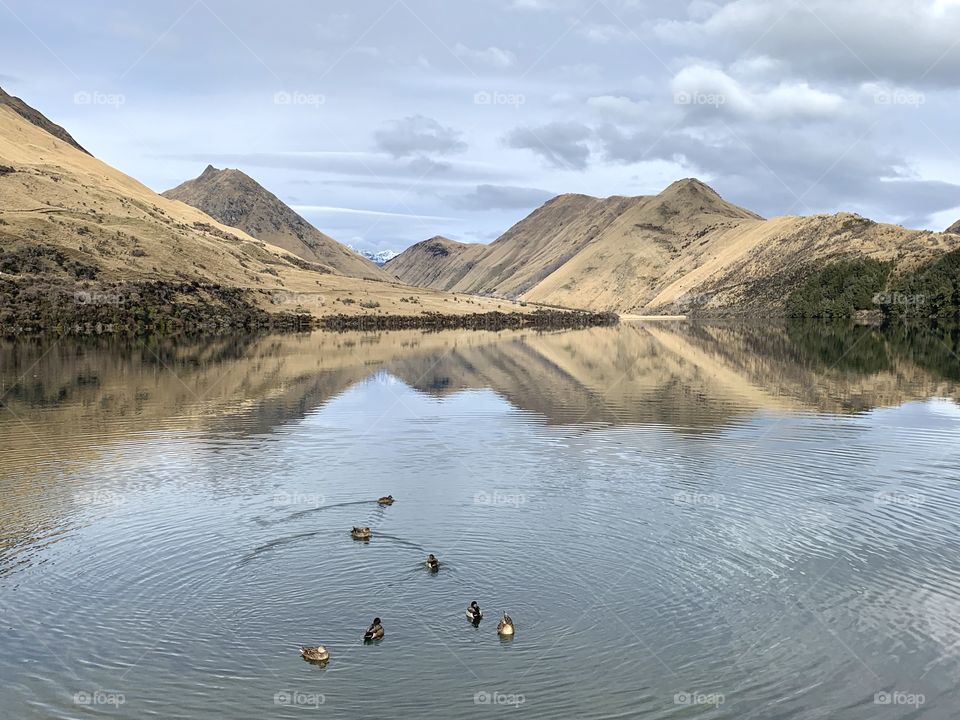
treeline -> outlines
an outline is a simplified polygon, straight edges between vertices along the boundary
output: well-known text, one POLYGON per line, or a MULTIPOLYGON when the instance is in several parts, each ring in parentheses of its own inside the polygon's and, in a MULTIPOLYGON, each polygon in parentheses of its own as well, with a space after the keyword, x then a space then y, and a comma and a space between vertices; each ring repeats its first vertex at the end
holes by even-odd
POLYGON ((792 317, 827 318, 846 318, 865 311, 878 313, 885 317, 960 318, 960 250, 947 253, 907 274, 896 275, 892 263, 866 258, 846 259, 825 265, 806 279, 787 299, 785 313, 792 317))

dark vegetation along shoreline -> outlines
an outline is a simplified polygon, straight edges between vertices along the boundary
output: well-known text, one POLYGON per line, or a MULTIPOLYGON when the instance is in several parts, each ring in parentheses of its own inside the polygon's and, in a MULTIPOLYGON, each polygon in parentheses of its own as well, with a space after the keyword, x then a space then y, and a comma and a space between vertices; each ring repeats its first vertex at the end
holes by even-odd
POLYGON ((320 326, 328 330, 371 330, 416 329, 420 328, 441 330, 453 329, 491 330, 528 328, 541 329, 571 329, 602 326, 612 326, 619 323, 619 315, 609 312, 539 310, 529 313, 506 313, 495 311, 491 312, 459 315, 447 315, 439 313, 425 313, 421 315, 402 316, 397 315, 361 316, 331 315, 320 319, 320 326))
POLYGON ((526 328, 561 329, 616 325, 620 318, 613 313, 549 310, 520 313, 491 312, 459 315, 426 312, 419 315, 334 315, 319 317, 305 313, 270 313, 257 306, 254 291, 209 283, 152 281, 106 283, 47 281, 33 279, 28 282, 0 277, 0 335, 11 336, 50 333, 73 335, 108 334, 137 335, 194 334, 222 334, 246 331, 294 332, 321 329, 336 331, 407 329, 463 329, 492 330, 526 328))
POLYGON ((845 259, 825 265, 811 275, 787 298, 786 315, 791 317, 832 318, 861 317, 865 319, 914 318, 943 319, 960 317, 960 250, 946 253, 936 259, 905 273, 896 273, 893 265, 870 258, 845 259))

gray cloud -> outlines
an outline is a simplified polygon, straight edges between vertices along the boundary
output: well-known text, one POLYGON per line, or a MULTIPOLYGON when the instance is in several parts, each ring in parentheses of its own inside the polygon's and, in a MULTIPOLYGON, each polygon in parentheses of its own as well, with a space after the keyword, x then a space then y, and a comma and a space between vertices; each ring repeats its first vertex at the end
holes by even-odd
POLYGON ((377 148, 398 158, 414 156, 420 154, 428 154, 447 155, 467 151, 467 144, 460 139, 461 135, 459 131, 444 126, 434 119, 419 115, 415 115, 393 122, 389 127, 376 131, 374 135, 377 148))
POLYGON ((960 217, 960 148, 954 120, 960 63, 960 3, 943 0, 606 0, 484 0, 474 3, 415 3, 285 0, 265 15, 249 0, 209 0, 178 11, 167 4, 102 0, 85 6, 54 0, 53 5, 16 0, 12 6, 33 35, 0 8, 0 39, 5 51, 2 83, 66 128, 96 155, 158 190, 196 175, 208 163, 245 168, 273 192, 306 206, 352 208, 416 216, 415 226, 401 217, 322 212, 312 215, 323 230, 360 248, 392 246, 437 234, 479 238, 496 237, 526 213, 526 189, 543 188, 600 195, 653 193, 680 176, 700 175, 732 200, 767 215, 849 209, 883 220, 942 229, 947 217, 960 217), (122 108, 74 102, 80 91, 124 95, 122 108), (471 212, 447 222, 452 205, 471 212))
POLYGON ((582 123, 572 122, 554 122, 538 127, 520 127, 513 130, 504 138, 505 142, 509 147, 529 150, 545 159, 552 167, 582 169, 586 168, 591 152, 587 141, 592 135, 590 128, 582 123))
POLYGON ((543 190, 532 188, 484 184, 477 186, 473 192, 464 195, 451 197, 450 204, 456 208, 471 210, 511 209, 533 209, 548 200, 553 194, 543 190))
POLYGON ((812 128, 727 127, 727 132, 706 139, 682 130, 652 130, 625 131, 610 124, 597 130, 607 158, 616 162, 633 163, 660 160, 676 162, 710 178, 716 189, 734 201, 766 216, 848 210, 871 216, 880 213, 909 225, 920 224, 933 213, 955 207, 960 203, 960 185, 917 178, 911 174, 902 156, 872 147, 869 137, 845 131, 826 136, 812 128))
POLYGON ((884 79, 905 84, 959 86, 960 82, 960 5, 948 1, 912 2, 901 0, 805 0, 799 3, 785 3, 781 0, 736 0, 722 4, 697 4, 704 16, 686 20, 660 20, 653 23, 657 35, 665 41, 693 47, 699 54, 704 48, 727 57, 739 56, 745 47, 752 56, 765 56, 782 60, 796 72, 820 78, 840 78, 857 81, 873 81, 884 79))

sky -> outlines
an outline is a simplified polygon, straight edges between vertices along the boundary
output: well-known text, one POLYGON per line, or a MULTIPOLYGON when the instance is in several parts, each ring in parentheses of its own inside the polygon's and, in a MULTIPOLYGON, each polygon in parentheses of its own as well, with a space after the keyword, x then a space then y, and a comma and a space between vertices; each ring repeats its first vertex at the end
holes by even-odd
POLYGON ((846 211, 911 227, 942 230, 960 217, 960 0, 470 0, 277 0, 268 4, 243 0, 0 0, 0 85, 63 125, 96 156, 161 192, 199 174, 208 165, 241 168, 331 236, 363 250, 398 250, 438 234, 468 242, 490 242, 554 194, 574 192, 597 196, 654 194, 681 177, 699 177, 729 200, 766 216, 846 211))

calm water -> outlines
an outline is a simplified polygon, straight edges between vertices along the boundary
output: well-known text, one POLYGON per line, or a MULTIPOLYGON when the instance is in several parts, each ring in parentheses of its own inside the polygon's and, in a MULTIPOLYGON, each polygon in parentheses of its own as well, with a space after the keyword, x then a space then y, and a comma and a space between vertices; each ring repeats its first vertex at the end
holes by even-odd
POLYGON ((228 339, 211 342, 36 342, 0 345, 0 716, 15 718, 256 718, 347 717, 480 718, 504 715, 538 718, 950 718, 960 706, 960 423, 957 336, 803 326, 781 329, 653 324, 561 333, 398 333, 228 339), (333 657, 325 669, 298 657, 301 644, 325 643, 333 657), (365 647, 360 635, 376 614, 385 621, 386 640, 365 647), (518 635, 502 643, 494 631, 501 609, 513 615, 518 635), (476 629, 462 615, 475 598, 488 615, 476 629), (348 529, 358 523, 374 529, 370 543, 351 542, 348 529), (444 563, 435 576, 421 565, 429 551, 444 563), (389 492, 398 502, 380 509, 374 499, 389 492))

